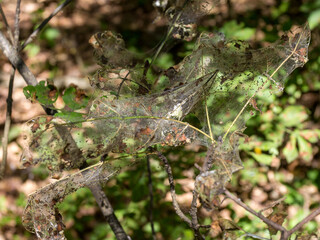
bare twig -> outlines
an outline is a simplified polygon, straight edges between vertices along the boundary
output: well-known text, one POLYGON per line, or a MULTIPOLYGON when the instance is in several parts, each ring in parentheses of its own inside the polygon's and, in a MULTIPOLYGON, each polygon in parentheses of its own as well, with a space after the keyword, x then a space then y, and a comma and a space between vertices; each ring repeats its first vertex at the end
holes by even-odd
POLYGON ((210 170, 214 162, 214 157, 213 159, 215 148, 213 147, 215 147, 213 144, 209 146, 207 150, 207 154, 200 173, 203 173, 210 170))
POLYGON ((201 234, 199 230, 200 226, 198 222, 197 215, 197 201, 198 195, 196 191, 193 192, 193 200, 191 205, 190 214, 192 218, 192 220, 189 219, 181 210, 177 201, 176 197, 175 188, 171 167, 167 159, 161 152, 157 152, 157 154, 160 159, 164 164, 164 167, 168 175, 168 178, 170 187, 170 191, 174 208, 178 216, 190 226, 193 230, 195 234, 195 239, 203 240, 204 238, 201 234))
POLYGON ((147 160, 148 178, 148 186, 150 199, 149 214, 149 220, 151 225, 152 235, 152 236, 154 240, 156 239, 156 235, 154 227, 153 216, 153 192, 152 179, 152 175, 150 163, 150 158, 148 154, 147 156, 147 160))
MULTIPOLYGON (((199 231, 200 226, 199 225, 197 213, 197 200, 199 196, 198 192, 195 189, 193 192, 193 198, 190 209, 189 213, 190 213, 193 228, 195 231, 195 238, 202 239, 204 239, 199 231)), ((202 167, 199 167, 200 173, 200 174, 209 170, 212 166, 213 162, 214 144, 211 144, 208 149, 206 158, 202 167)), ((212 138, 212 133, 211 136, 212 138)))
POLYGON ((13 45, 14 44, 16 49, 18 49, 19 42, 20 30, 19 26, 20 18, 20 12, 21 0, 17 0, 16 11, 15 16, 14 33, 14 41, 13 45))
POLYGON ((199 196, 196 190, 193 190, 193 198, 189 212, 191 217, 192 227, 193 231, 194 229, 195 238, 200 240, 205 239, 201 234, 199 230, 199 229, 201 226, 199 225, 197 213, 197 200, 199 196))
POLYGON ((257 239, 266 240, 272 240, 268 238, 261 237, 257 235, 246 232, 244 232, 246 233, 241 236, 240 237, 240 238, 249 237, 257 239))
POLYGON ((3 140, 2 138, 3 155, 1 164, 0 169, 0 180, 4 178, 5 171, 7 160, 7 149, 9 138, 9 132, 11 124, 12 104, 13 100, 12 99, 13 85, 15 74, 15 69, 13 66, 10 76, 9 87, 7 101, 7 105, 6 118, 5 122, 3 140))
POLYGON ((297 224, 290 230, 283 233, 282 234, 281 239, 288 239, 293 233, 297 231, 305 224, 313 219, 318 215, 320 214, 320 207, 317 208, 317 209, 310 213, 310 214, 297 224))
POLYGON ((12 44, 14 43, 14 39, 13 34, 10 27, 8 23, 4 12, 2 8, 2 6, 0 3, 0 13, 4 22, 4 23, 6 27, 7 33, 9 37, 12 44))
MULTIPOLYGON (((3 146, 3 156, 0 168, 0 179, 3 179, 4 177, 7 160, 7 149, 9 138, 9 132, 11 124, 12 106, 12 101, 13 103, 12 97, 13 89, 15 74, 15 67, 12 67, 12 72, 11 70, 10 77, 8 91, 7 104, 6 117, 4 129, 4 134, 2 142, 3 146)), ((20 12, 20 8, 21 0, 18 0, 17 2, 15 18, 15 24, 13 42, 15 49, 17 49, 19 42, 19 26, 20 12)), ((7 25, 7 22, 4 14, 0 5, 2 17, 7 25)), ((8 25, 7 27, 9 32, 12 34, 10 29, 8 25)))
POLYGON ((35 39, 38 34, 52 18, 58 13, 66 6, 73 1, 71 0, 65 0, 62 4, 57 7, 50 15, 49 17, 45 19, 27 39, 23 44, 19 50, 21 51, 22 50, 30 43, 35 39))
POLYGON ((107 197, 103 191, 100 185, 92 185, 88 186, 96 200, 100 208, 103 215, 110 226, 115 235, 118 240, 126 240, 131 239, 125 232, 122 227, 120 223, 114 213, 114 211, 107 197))
POLYGON ((3 51, 4 55, 8 58, 11 63, 19 72, 27 83, 29 85, 33 85, 33 86, 37 84, 37 81, 35 77, 26 65, 18 53, 3 34, 4 33, 0 32, 0 49, 3 51))
POLYGON ((273 202, 269 205, 259 211, 259 213, 261 213, 271 208, 272 208, 280 203, 286 199, 286 197, 283 197, 273 202))
POLYGON ((262 213, 259 213, 254 210, 241 201, 242 200, 238 198, 231 193, 226 189, 225 188, 224 193, 225 195, 242 207, 247 211, 259 218, 268 225, 272 227, 277 230, 281 231, 282 232, 287 231, 285 228, 269 219, 261 214, 262 213))
POLYGON ((262 215, 261 212, 257 212, 252 209, 247 205, 243 203, 240 199, 236 197, 226 189, 225 188, 224 193, 228 198, 229 198, 242 207, 247 211, 254 215, 273 228, 281 232, 281 240, 285 240, 289 239, 290 236, 297 231, 305 224, 310 221, 318 215, 320 214, 320 207, 319 207, 297 224, 290 230, 285 229, 285 228, 262 215))
POLYGON ((173 178, 171 167, 167 159, 161 152, 157 152, 157 154, 160 160, 164 163, 164 167, 168 175, 168 178, 170 187, 170 191, 174 208, 178 216, 184 221, 191 227, 192 227, 192 223, 190 219, 182 212, 180 208, 176 198, 175 187, 174 183, 173 178))

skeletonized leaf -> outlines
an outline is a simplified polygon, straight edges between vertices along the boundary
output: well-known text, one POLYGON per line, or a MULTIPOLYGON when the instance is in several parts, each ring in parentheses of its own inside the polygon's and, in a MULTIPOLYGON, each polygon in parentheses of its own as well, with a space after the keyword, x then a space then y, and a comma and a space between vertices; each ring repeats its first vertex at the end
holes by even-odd
MULTIPOLYGON (((257 94, 269 94, 269 88, 281 89, 284 80, 295 68, 300 67, 307 61, 307 50, 310 40, 310 31, 307 25, 294 30, 291 35, 287 35, 270 47, 254 50, 243 41, 226 41, 222 34, 202 34, 199 38, 194 51, 177 66, 175 66, 173 73, 167 76, 172 84, 168 90, 145 95, 150 92, 146 71, 148 64, 141 68, 135 68, 132 55, 125 50, 122 38, 109 32, 96 36, 93 42, 97 59, 102 68, 96 73, 93 84, 108 92, 97 97, 93 103, 87 119, 75 122, 57 117, 38 117, 28 122, 26 134, 27 144, 22 158, 26 165, 44 162, 52 170, 58 172, 67 169, 80 167, 85 160, 104 156, 110 152, 133 154, 144 148, 157 144, 176 146, 198 140, 205 146, 212 146, 214 153, 208 153, 208 167, 196 178, 196 188, 202 198, 211 204, 221 192, 233 173, 242 167, 237 146, 239 136, 247 119, 260 110, 254 100, 257 94), (182 121, 189 113, 195 113, 203 126, 202 131, 182 121), (115 88, 109 89, 109 82, 112 78, 115 88), (215 164, 215 170, 210 169, 215 164)), ((55 210, 55 204, 63 200, 65 196, 81 187, 99 181, 104 182, 119 171, 119 165, 111 163, 99 165, 97 169, 93 167, 70 176, 40 190, 30 196, 25 212, 24 223, 28 230, 36 232, 40 239, 63 239, 63 234, 60 216, 55 210)), ((281 224, 285 218, 285 210, 280 210, 269 217, 281 224)), ((305 149, 304 138, 298 138, 299 150, 305 149)), ((126 166, 130 164, 124 161, 121 166, 126 166)), ((179 19, 185 16, 181 13, 179 19)), ((198 1, 189 1, 194 4, 198 1)))
POLYGON ((76 191, 80 188, 96 184, 97 183, 104 184, 111 178, 118 174, 121 169, 136 162, 139 158, 137 155, 136 157, 122 158, 116 161, 100 163, 57 181, 44 187, 29 195, 27 204, 23 216, 23 225, 28 231, 36 233, 37 237, 40 239, 52 240, 53 239, 65 239, 63 231, 64 227, 61 216, 57 209, 56 204, 62 202, 66 196, 76 191))

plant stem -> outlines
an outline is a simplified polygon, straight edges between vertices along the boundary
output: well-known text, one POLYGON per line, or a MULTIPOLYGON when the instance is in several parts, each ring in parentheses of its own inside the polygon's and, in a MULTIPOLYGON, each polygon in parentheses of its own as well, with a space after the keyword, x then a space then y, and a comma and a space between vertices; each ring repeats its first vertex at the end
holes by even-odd
POLYGON ((12 98, 13 87, 15 74, 15 68, 13 67, 11 71, 9 85, 7 101, 7 107, 5 124, 4 131, 4 135, 2 140, 3 156, 0 168, 0 180, 4 178, 6 165, 7 161, 7 150, 9 138, 9 132, 11 124, 12 104, 13 101, 12 98))
POLYGON ((148 154, 146 157, 147 162, 148 178, 148 185, 150 201, 149 210, 149 220, 151 225, 152 235, 153 240, 156 240, 156 235, 154 227, 153 216, 153 192, 152 179, 152 175, 150 163, 150 158, 148 154))
POLYGON ((192 227, 192 223, 190 219, 182 212, 176 198, 175 187, 174 183, 173 178, 171 167, 167 159, 161 152, 157 152, 157 154, 160 160, 164 163, 164 167, 168 175, 168 178, 170 187, 170 191, 174 208, 178 216, 184 221, 191 227, 192 227))
POLYGON ((2 17, 4 23, 6 27, 7 33, 9 37, 12 44, 14 43, 14 39, 13 34, 8 23, 4 12, 2 8, 2 6, 0 3, 0 13, 2 17))
POLYGON ((19 72, 27 83, 29 85, 33 85, 33 86, 37 85, 37 81, 35 77, 29 69, 21 58, 18 53, 3 34, 4 33, 0 32, 0 48, 3 52, 6 57, 8 58, 11 63, 19 72))
POLYGON ((53 17, 57 14, 66 6, 73 1, 71 0, 65 0, 62 4, 57 7, 50 15, 50 16, 43 21, 34 31, 27 39, 20 48, 19 51, 23 50, 24 48, 36 38, 38 34, 46 25, 53 17))
POLYGON ((317 209, 312 212, 301 221, 297 224, 290 230, 283 233, 283 239, 288 239, 292 234, 300 229, 303 225, 307 223, 313 219, 318 215, 320 214, 320 207, 317 208, 317 209))
MULTIPOLYGON (((0 179, 3 179, 4 177, 6 167, 7 159, 7 150, 9 138, 9 133, 11 124, 12 106, 13 101, 12 97, 14 84, 15 72, 15 67, 12 67, 12 71, 11 69, 8 91, 7 104, 6 117, 4 131, 3 142, 2 140, 3 148, 3 156, 0 168, 0 179)), ((16 49, 18 48, 19 40, 20 28, 19 30, 20 10, 21 0, 18 0, 16 5, 15 22, 14 31, 14 35, 12 41, 15 48, 16 49)), ((0 10, 7 28, 8 32, 12 34, 7 22, 1 6, 0 4, 0 10)))
POLYGON ((287 231, 285 228, 278 224, 274 222, 262 215, 262 214, 257 212, 251 208, 247 205, 242 202, 241 199, 240 199, 236 197, 226 189, 224 191, 225 195, 235 202, 240 206, 244 208, 247 211, 259 218, 268 225, 279 231, 283 232, 287 231))
POLYGON ((91 191, 97 202, 103 215, 110 226, 115 235, 117 240, 127 240, 131 238, 125 233, 125 232, 116 216, 115 217, 114 211, 107 197, 103 191, 99 183, 94 185, 89 185, 88 187, 91 191))

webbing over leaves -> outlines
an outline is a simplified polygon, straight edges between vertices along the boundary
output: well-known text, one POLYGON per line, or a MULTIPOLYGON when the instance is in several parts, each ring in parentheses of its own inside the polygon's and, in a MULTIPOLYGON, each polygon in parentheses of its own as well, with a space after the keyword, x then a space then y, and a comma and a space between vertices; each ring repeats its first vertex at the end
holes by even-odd
MULTIPOLYGON (((96 53, 102 67, 93 77, 92 85, 103 90, 92 103, 90 111, 80 121, 67 121, 57 117, 39 117, 28 122, 26 134, 27 143, 22 159, 27 166, 43 162, 54 172, 59 172, 65 169, 79 168, 85 160, 102 157, 110 152, 134 154, 150 146, 157 144, 173 146, 199 141, 203 145, 209 147, 207 168, 196 179, 196 189, 203 200, 209 205, 229 180, 233 172, 239 170, 242 166, 237 147, 238 139, 248 118, 260 110, 255 101, 257 94, 271 94, 273 89, 282 89, 284 80, 295 68, 303 66, 307 59, 307 51, 310 40, 310 31, 307 24, 297 28, 269 47, 255 50, 243 41, 228 41, 220 33, 202 33, 198 39, 194 51, 180 63, 164 72, 161 77, 167 77, 170 84, 165 90, 156 86, 147 76, 148 64, 132 64, 130 53, 128 59, 121 57, 128 53, 120 37, 107 32, 106 42, 100 41, 96 53), (182 120, 191 112, 201 121, 202 129, 197 128, 182 120), (115 43, 112 54, 102 49, 111 49, 115 43), (72 139, 63 132, 68 130, 72 139), (211 170, 213 164, 215 169, 211 170)), ((34 230, 42 239, 52 239, 63 235, 59 215, 55 209, 55 204, 72 192, 96 181, 104 182, 133 161, 124 161, 120 165, 111 160, 88 168, 48 186, 30 195, 28 205, 25 212, 24 222, 28 230, 34 230)))

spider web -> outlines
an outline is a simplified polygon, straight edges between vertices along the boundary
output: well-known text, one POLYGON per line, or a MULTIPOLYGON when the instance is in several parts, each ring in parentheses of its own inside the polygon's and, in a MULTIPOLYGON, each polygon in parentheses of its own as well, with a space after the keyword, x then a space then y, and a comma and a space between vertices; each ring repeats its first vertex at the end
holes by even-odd
POLYGON ((270 94, 275 90, 282 90, 284 80, 295 68, 303 66, 307 60, 307 51, 310 40, 310 31, 307 24, 295 29, 270 47, 254 50, 245 41, 227 41, 221 33, 202 33, 198 39, 193 52, 179 64, 166 71, 161 77, 167 78, 170 85, 165 90, 151 85, 146 76, 147 65, 133 65, 131 55, 127 59, 122 57, 127 51, 119 36, 106 32, 103 38, 106 42, 98 41, 95 55, 102 66, 91 80, 93 86, 101 91, 92 103, 91 109, 83 120, 74 122, 55 117, 37 117, 26 124, 25 137, 26 141, 25 150, 22 158, 24 165, 46 164, 50 171, 60 172, 66 169, 79 168, 85 160, 99 158, 103 159, 109 152, 133 154, 127 161, 109 161, 101 163, 62 179, 53 184, 47 186, 30 195, 24 215, 24 224, 28 230, 36 232, 38 237, 44 239, 63 239, 63 224, 54 204, 62 201, 66 195, 82 187, 98 182, 104 183, 122 169, 141 158, 133 156, 146 148, 158 144, 175 146, 197 141, 208 147, 207 166, 196 179, 195 187, 202 199, 209 205, 230 179, 233 172, 238 171, 242 166, 237 147, 239 138, 248 118, 260 110, 253 99, 259 94, 270 94), (201 130, 182 120, 191 113, 199 119, 202 125, 201 130), (115 44, 113 56, 106 50, 111 48, 115 44), (119 74, 113 78, 109 74, 119 74), (212 165, 215 169, 211 170, 212 165))

